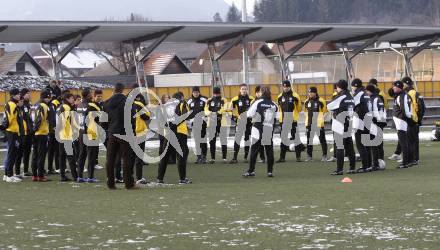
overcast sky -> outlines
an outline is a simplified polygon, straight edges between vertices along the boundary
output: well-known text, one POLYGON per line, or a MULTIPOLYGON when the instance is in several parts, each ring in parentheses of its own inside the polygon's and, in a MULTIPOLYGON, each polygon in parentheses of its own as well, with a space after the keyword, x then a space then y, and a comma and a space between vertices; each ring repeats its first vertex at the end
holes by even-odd
MULTIPOLYGON (((157 21, 211 21, 214 14, 218 12, 224 17, 231 1, 236 1, 239 8, 241 8, 241 0, 140 0, 1 0, 0 15, 0 20, 102 20, 106 18, 113 18, 119 20, 125 19, 132 13, 138 13, 157 21)), ((248 0, 252 10, 254 0, 248 0)))
MULTIPOLYGON (((254 7, 255 3, 256 0, 246 0, 248 16, 249 14, 250 16, 253 12, 254 7)), ((232 4, 233 1, 237 7, 238 8, 241 10, 242 2, 242 0, 225 0, 228 4, 232 4)))

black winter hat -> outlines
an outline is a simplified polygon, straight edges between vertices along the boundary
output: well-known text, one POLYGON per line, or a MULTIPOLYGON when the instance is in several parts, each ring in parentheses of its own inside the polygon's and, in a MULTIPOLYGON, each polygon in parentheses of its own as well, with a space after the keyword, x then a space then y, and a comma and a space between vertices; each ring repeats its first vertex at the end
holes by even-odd
POLYGON ((291 87, 291 82, 289 80, 285 80, 284 82, 283 80, 282 86, 285 87, 291 87))
POLYGON ((410 77, 403 77, 401 81, 405 84, 406 84, 410 86, 412 86, 414 83, 410 77))
POLYGON ((23 96, 30 92, 29 89, 25 88, 24 88, 20 91, 20 95, 23 96))
POLYGON ((42 99, 51 98, 51 94, 50 90, 45 90, 41 92, 40 95, 40 99, 42 99))
POLYGON ((359 88, 360 86, 361 88, 363 84, 361 80, 357 78, 355 79, 351 82, 351 86, 359 88))
POLYGON ((346 90, 348 87, 348 82, 345 80, 342 79, 340 80, 336 83, 336 87, 338 87, 344 90, 346 90))
POLYGON ((368 85, 367 87, 366 85, 366 90, 372 93, 376 93, 377 91, 376 87, 373 85, 368 85))
POLYGON ((317 94, 318 92, 316 87, 312 86, 313 87, 310 87, 308 91, 309 93, 313 93, 317 94))
POLYGON ((221 94, 221 90, 220 87, 214 87, 213 90, 213 94, 221 94))
POLYGON ((10 96, 14 96, 20 94, 20 90, 18 88, 14 88, 12 89, 11 89, 9 93, 10 93, 10 96))
POLYGON ((393 88, 389 88, 391 89, 388 89, 388 94, 390 97, 394 97, 395 95, 393 88))
POLYGON ((378 85, 378 81, 376 79, 372 78, 371 80, 370 78, 369 85, 379 86, 378 85))
POLYGON ((200 92, 200 87, 196 86, 195 86, 192 88, 192 92, 200 92))
POLYGON ((401 89, 405 88, 404 87, 404 85, 402 81, 395 81, 393 84, 393 86, 397 87, 401 89))

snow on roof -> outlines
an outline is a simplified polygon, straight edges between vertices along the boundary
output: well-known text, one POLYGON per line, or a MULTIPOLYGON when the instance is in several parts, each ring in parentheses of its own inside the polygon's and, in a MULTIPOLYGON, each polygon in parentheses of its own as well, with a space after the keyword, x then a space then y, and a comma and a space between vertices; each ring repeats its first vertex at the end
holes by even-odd
POLYGON ((72 52, 67 55, 62 61, 62 63, 66 68, 75 69, 92 69, 96 67, 98 65, 102 63, 106 62, 105 56, 109 59, 113 58, 111 56, 101 52, 97 52, 91 49, 77 49, 79 48, 72 50, 72 52))

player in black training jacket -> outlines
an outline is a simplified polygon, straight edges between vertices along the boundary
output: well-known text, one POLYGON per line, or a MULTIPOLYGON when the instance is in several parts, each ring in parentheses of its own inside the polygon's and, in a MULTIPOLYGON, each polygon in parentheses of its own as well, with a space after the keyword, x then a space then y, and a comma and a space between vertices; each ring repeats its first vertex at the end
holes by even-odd
POLYGON ((189 119, 192 124, 193 131, 198 130, 196 131, 201 131, 200 135, 195 136, 195 142, 196 146, 195 146, 197 157, 195 164, 205 164, 207 161, 206 156, 207 158, 207 145, 206 132, 207 124, 205 120, 203 119, 204 115, 204 109, 208 99, 200 94, 200 87, 196 86, 192 88, 192 96, 187 102, 189 110, 193 112, 190 114, 189 119), (194 119, 202 119, 201 124, 201 128, 199 128, 199 123, 194 123, 194 119))
POLYGON ((336 84, 336 88, 337 94, 333 98, 331 102, 327 104, 327 109, 333 112, 332 130, 334 133, 334 138, 336 142, 336 146, 337 170, 331 174, 334 175, 343 175, 344 157, 346 152, 349 159, 350 169, 347 173, 352 174, 356 173, 355 168, 356 161, 352 137, 351 136, 351 131, 349 131, 349 127, 350 119, 352 115, 354 108, 354 101, 351 95, 347 89, 348 85, 347 81, 341 80, 336 84))
POLYGON ((252 130, 251 134, 252 142, 249 169, 242 175, 245 177, 251 177, 255 176, 255 166, 257 158, 261 145, 265 148, 267 164, 267 177, 273 177, 274 152, 273 151, 273 130, 278 109, 277 104, 272 101, 270 88, 264 86, 265 87, 261 87, 261 97, 252 104, 247 113, 247 117, 252 118, 252 130))

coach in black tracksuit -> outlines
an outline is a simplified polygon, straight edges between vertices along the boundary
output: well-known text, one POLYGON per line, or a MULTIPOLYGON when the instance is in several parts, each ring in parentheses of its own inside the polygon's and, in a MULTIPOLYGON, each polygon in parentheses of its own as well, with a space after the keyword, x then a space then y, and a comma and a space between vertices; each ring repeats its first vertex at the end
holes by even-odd
POLYGON ((349 84, 344 80, 340 80, 336 85, 337 89, 337 93, 332 100, 327 106, 328 110, 333 112, 332 130, 336 141, 336 147, 337 169, 332 175, 343 175, 344 157, 346 153, 348 157, 350 165, 350 169, 347 173, 351 174, 355 174, 355 165, 356 163, 355 158, 355 154, 351 135, 351 131, 349 131, 350 119, 352 115, 354 108, 354 101, 350 93, 347 89, 349 84))
POLYGON ((205 164, 207 161, 207 141, 206 134, 207 124, 204 118, 204 113, 205 106, 207 102, 207 97, 200 95, 200 87, 196 86, 192 88, 192 96, 187 102, 190 111, 192 111, 188 119, 192 122, 193 135, 196 130, 201 132, 194 135, 195 142, 195 146, 197 157, 195 164, 205 164), (202 122, 194 122, 194 119, 202 119, 202 122), (200 123, 202 128, 198 127, 200 123))
POLYGON ((404 86, 403 82, 399 81, 395 81, 393 85, 392 91, 389 92, 394 94, 395 101, 393 109, 393 119, 397 131, 398 139, 398 143, 400 144, 402 152, 402 163, 397 168, 405 168, 409 167, 410 161, 410 143, 408 133, 408 123, 411 122, 412 117, 411 106, 411 99, 405 91, 403 90, 404 86))
POLYGON ((231 101, 232 114, 237 124, 236 129, 236 133, 234 143, 234 153, 233 158, 230 162, 230 164, 234 164, 238 163, 237 159, 240 148, 240 142, 237 143, 237 141, 241 141, 242 133, 237 133, 239 124, 241 119, 245 119, 246 124, 244 134, 245 145, 244 150, 244 159, 247 160, 249 152, 250 146, 250 137, 252 125, 251 118, 247 118, 246 113, 249 108, 251 104, 255 99, 255 98, 249 95, 247 85, 243 84, 240 87, 240 94, 232 98, 231 101))
POLYGON ((353 97, 355 105, 354 110, 356 114, 353 118, 353 128, 356 129, 355 135, 356 145, 362 161, 362 167, 357 170, 358 173, 368 172, 371 166, 371 147, 363 144, 361 139, 363 135, 369 135, 369 132, 367 128, 365 128, 364 120, 365 116, 368 112, 368 107, 369 97, 366 93, 361 80, 356 78, 352 82, 351 84, 353 92, 354 92, 353 97))
POLYGON ((271 90, 267 87, 261 87, 262 96, 252 104, 247 113, 247 117, 252 118, 252 141, 251 152, 248 171, 243 174, 244 177, 250 177, 255 176, 255 166, 258 154, 262 145, 265 149, 267 160, 267 173, 268 177, 273 177, 273 166, 274 162, 273 143, 273 132, 276 116, 278 109, 277 104, 272 101, 271 96, 271 90))
POLYGON ((132 189, 135 185, 133 175, 133 169, 131 169, 133 158, 132 160, 129 153, 130 147, 128 142, 117 137, 114 135, 125 135, 124 120, 124 108, 127 98, 123 93, 124 85, 120 83, 115 85, 114 93, 112 97, 105 102, 104 106, 104 110, 108 115, 108 130, 107 153, 106 169, 107 175, 107 185, 109 189, 116 189, 115 182, 115 166, 118 152, 120 153, 123 167, 123 178, 126 189, 132 189))

